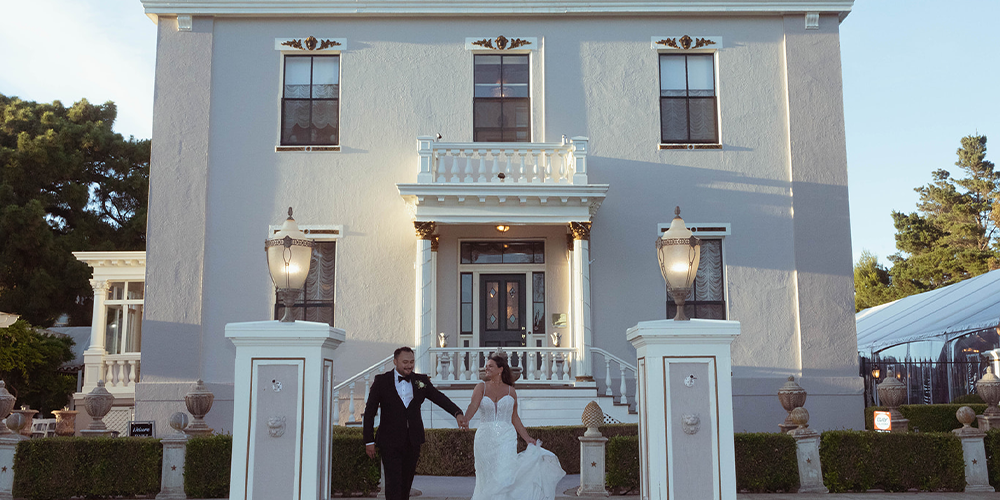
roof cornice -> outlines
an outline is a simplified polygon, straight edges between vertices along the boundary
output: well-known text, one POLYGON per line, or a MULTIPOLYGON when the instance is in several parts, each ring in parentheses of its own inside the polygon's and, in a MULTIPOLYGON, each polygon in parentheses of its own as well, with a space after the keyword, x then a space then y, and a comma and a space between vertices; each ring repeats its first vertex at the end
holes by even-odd
POLYGON ((487 1, 465 0, 141 0, 146 13, 150 17, 183 15, 204 16, 290 16, 319 15, 335 17, 352 16, 418 16, 547 15, 570 14, 576 15, 615 14, 621 15, 640 14, 715 15, 772 15, 810 12, 837 13, 842 20, 851 11, 854 0, 639 0, 600 0, 596 1, 550 0, 495 0, 487 1))

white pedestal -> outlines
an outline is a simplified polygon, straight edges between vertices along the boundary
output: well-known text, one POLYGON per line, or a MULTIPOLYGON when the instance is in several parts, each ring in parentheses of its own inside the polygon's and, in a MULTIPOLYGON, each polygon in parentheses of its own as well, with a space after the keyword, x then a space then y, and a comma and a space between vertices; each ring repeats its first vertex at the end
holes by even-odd
POLYGON ((641 322, 627 331, 627 338, 637 350, 638 369, 640 465, 641 500, 736 500, 735 455, 734 448, 730 344, 740 332, 740 323, 733 321, 705 320, 693 319, 689 321, 662 320, 641 322))
POLYGON ((161 439, 163 450, 163 456, 161 476, 161 490, 154 499, 158 500, 187 500, 184 488, 184 468, 188 436, 182 432, 175 432, 161 439))
POLYGON ((581 484, 577 491, 577 497, 608 497, 609 493, 606 489, 606 473, 605 454, 607 438, 599 434, 597 436, 591 437, 585 435, 578 438, 581 443, 580 478, 581 484))
POLYGON ((313 500, 330 498, 330 428, 332 424, 333 352, 345 337, 345 332, 323 323, 266 321, 227 324, 226 335, 236 347, 234 399, 234 418, 230 500, 270 500, 275 499, 313 500))

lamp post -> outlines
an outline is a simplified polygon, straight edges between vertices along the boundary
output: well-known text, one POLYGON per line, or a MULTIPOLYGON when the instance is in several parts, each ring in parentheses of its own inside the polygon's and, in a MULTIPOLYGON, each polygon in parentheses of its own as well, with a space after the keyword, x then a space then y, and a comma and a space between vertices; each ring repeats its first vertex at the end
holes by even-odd
POLYGON ((300 231, 297 224, 292 216, 292 208, 289 206, 287 218, 278 232, 264 242, 270 276, 277 290, 278 297, 284 307, 284 314, 280 322, 293 322, 291 311, 295 300, 303 287, 308 274, 311 260, 313 242, 307 239, 304 233, 300 231))
POLYGON ((656 242, 657 253, 661 272, 666 282, 668 290, 672 296, 677 307, 677 313, 673 319, 677 321, 689 320, 685 313, 684 308, 686 297, 690 293, 697 271, 700 259, 700 247, 701 243, 685 225, 678 205, 675 209, 675 216, 669 228, 656 242))

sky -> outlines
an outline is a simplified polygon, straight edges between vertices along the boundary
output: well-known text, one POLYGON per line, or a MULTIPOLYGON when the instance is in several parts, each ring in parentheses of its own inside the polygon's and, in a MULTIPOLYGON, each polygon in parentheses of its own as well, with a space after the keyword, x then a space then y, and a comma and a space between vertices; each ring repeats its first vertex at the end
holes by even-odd
MULTIPOLYGON (((866 249, 876 254, 885 265, 895 248, 891 211, 913 212, 918 198, 913 188, 929 183, 933 170, 944 169, 956 174, 954 164, 961 137, 978 133, 994 138, 988 158, 1000 163, 1000 31, 990 24, 1000 18, 1000 0, 856 0, 852 13, 841 25, 841 41, 852 233, 853 261, 866 249)), ((115 130, 125 136, 151 137, 156 26, 143 13, 140 0, 0 0, 4 15, 0 17, 0 94, 41 102, 61 101, 68 106, 84 97, 94 104, 113 100, 119 107, 115 130)))

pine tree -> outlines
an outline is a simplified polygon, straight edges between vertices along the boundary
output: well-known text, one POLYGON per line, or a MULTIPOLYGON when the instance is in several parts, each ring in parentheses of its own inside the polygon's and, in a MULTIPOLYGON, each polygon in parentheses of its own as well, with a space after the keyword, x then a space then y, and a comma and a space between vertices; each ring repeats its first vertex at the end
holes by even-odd
POLYGON ((895 291, 891 286, 889 271, 878 263, 877 256, 869 251, 864 250, 854 268, 856 312, 894 300, 895 291))

